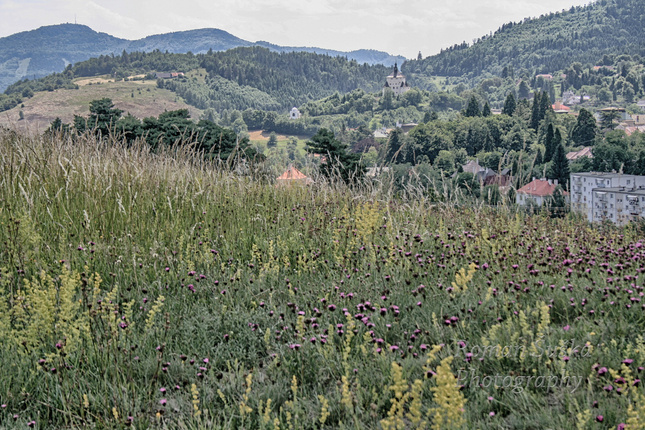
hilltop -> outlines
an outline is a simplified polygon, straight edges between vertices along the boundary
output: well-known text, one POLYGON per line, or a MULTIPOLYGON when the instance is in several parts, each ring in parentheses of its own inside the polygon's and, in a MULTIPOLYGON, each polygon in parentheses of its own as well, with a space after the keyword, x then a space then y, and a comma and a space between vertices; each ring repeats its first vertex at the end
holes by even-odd
POLYGON ((433 75, 457 77, 478 78, 491 75, 500 76, 504 70, 530 70, 536 73, 551 73, 565 68, 573 62, 590 63, 595 64, 606 55, 634 54, 645 55, 645 3, 640 0, 600 0, 585 6, 580 6, 532 19, 528 18, 518 23, 511 22, 501 26, 496 32, 483 36, 471 45, 465 42, 448 48, 436 55, 419 60, 408 61, 402 70, 413 80, 415 76, 424 77, 433 75))
POLYGON ((0 91, 4 91, 9 85, 23 78, 35 79, 54 73, 63 71, 68 65, 104 55, 120 54, 124 52, 150 52, 155 51, 175 53, 205 53, 209 51, 224 51, 235 47, 263 46, 277 52, 301 51, 323 53, 334 56, 342 56, 360 63, 392 65, 395 61, 402 62, 406 59, 400 56, 393 56, 384 52, 367 50, 361 50, 350 52, 332 51, 319 48, 291 47, 283 47, 265 42, 255 43, 241 39, 223 30, 211 28, 176 32, 149 36, 138 40, 130 40, 118 38, 105 33, 97 32, 85 25, 71 24, 61 24, 41 27, 35 30, 17 33, 0 39, 0 91))
POLYGON ((155 117, 166 111, 171 111, 181 109, 188 109, 192 118, 199 119, 201 111, 187 104, 179 97, 169 90, 158 88, 155 80, 143 80, 115 81, 106 76, 101 76, 90 79, 82 78, 74 80, 79 89, 70 89, 62 88, 52 91, 45 91, 37 92, 32 98, 24 100, 23 107, 17 106, 7 111, 0 113, 0 125, 23 130, 31 133, 35 132, 40 133, 47 129, 53 120, 58 117, 65 123, 71 123, 76 115, 86 116, 89 112, 89 103, 93 100, 108 97, 112 99, 116 107, 138 118, 155 117), (19 118, 22 111, 24 119, 19 118))

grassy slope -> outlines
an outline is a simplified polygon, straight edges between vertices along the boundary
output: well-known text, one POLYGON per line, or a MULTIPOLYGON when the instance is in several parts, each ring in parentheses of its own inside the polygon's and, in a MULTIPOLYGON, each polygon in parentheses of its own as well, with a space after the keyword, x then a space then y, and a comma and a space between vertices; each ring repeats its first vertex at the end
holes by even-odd
POLYGON ((275 421, 282 428, 319 428, 323 416, 326 428, 384 428, 389 420, 411 429, 418 418, 444 429, 459 428, 438 418, 465 419, 464 428, 614 428, 629 418, 628 407, 642 408, 633 418, 645 424, 645 401, 642 384, 632 385, 645 363, 641 273, 645 270, 642 234, 633 229, 592 228, 579 219, 516 215, 506 208, 495 210, 431 205, 419 189, 403 200, 391 197, 388 186, 352 191, 317 183, 310 187, 278 187, 209 165, 186 154, 149 153, 145 147, 125 148, 83 140, 47 139, 33 140, 0 131, 0 244, 0 404, 0 423, 21 428, 34 419, 38 428, 271 428, 275 421), (488 343, 512 348, 501 358, 476 349, 488 343), (432 345, 446 345, 436 356, 427 356, 432 345), (497 383, 477 384, 486 376, 498 376, 497 383), (479 265, 475 273, 460 272, 472 263, 479 265), (595 416, 603 415, 603 423, 594 427, 595 416), (529 355, 521 357, 518 346, 526 347, 529 355))
POLYGON ((79 86, 79 90, 58 90, 51 92, 38 92, 32 98, 25 100, 24 107, 18 106, 8 111, 0 113, 0 126, 4 126, 34 132, 43 132, 56 117, 60 117, 64 122, 71 123, 75 114, 85 116, 89 114, 89 103, 93 100, 107 97, 112 99, 116 107, 139 118, 157 116, 165 111, 181 109, 189 109, 192 118, 198 119, 201 113, 198 109, 184 103, 176 94, 164 89, 158 89, 155 81, 123 81, 115 82, 104 77, 100 78, 82 78, 75 81, 79 86), (19 121, 19 113, 22 109, 25 120, 19 121))

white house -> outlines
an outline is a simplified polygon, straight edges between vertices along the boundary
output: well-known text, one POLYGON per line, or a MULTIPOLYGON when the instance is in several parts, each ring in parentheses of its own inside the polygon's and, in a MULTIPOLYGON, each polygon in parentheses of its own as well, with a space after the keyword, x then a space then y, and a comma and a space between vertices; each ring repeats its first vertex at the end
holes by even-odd
POLYGON ((411 90, 407 83, 406 77, 401 73, 398 70, 397 64, 395 62, 393 73, 386 77, 386 82, 383 88, 383 94, 385 94, 385 89, 389 88, 393 91, 396 96, 403 94, 409 90, 411 90))
POLYGON ((289 117, 289 118, 293 120, 298 119, 301 117, 301 114, 299 110, 295 107, 294 106, 290 112, 289 117))
POLYGON ((522 206, 526 206, 532 203, 540 207, 547 199, 551 198, 558 184, 557 180, 554 181, 545 179, 537 179, 533 178, 531 182, 517 190, 516 195, 516 204, 522 206))

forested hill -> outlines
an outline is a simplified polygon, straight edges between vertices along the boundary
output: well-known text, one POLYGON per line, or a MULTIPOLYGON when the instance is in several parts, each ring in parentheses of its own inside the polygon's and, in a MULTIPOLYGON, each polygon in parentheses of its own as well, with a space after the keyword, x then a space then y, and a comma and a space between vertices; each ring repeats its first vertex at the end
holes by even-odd
POLYGON ((222 52, 213 51, 203 54, 181 54, 163 53, 159 51, 126 53, 117 56, 105 55, 68 66, 64 71, 35 80, 23 80, 9 86, 4 94, 0 94, 0 112, 12 108, 40 91, 52 91, 59 88, 75 88, 74 78, 105 76, 118 80, 135 75, 146 75, 148 79, 155 79, 155 72, 181 72, 185 75, 171 79, 158 79, 158 86, 175 92, 188 103, 200 109, 220 111, 227 109, 243 110, 248 108, 285 111, 295 106, 326 97, 336 92, 345 93, 357 89, 373 92, 379 90, 390 70, 384 66, 362 64, 345 58, 304 52, 277 53, 258 46, 237 48, 222 52))
POLYGON ((402 71, 411 75, 463 76, 473 78, 489 74, 500 76, 505 66, 512 66, 516 73, 522 69, 543 73, 551 73, 565 68, 573 62, 596 64, 603 56, 616 54, 645 55, 645 2, 641 0, 598 0, 586 6, 580 6, 517 23, 507 23, 491 35, 485 36, 472 45, 465 43, 444 50, 439 54, 420 60, 408 61, 402 71))
MULTIPOLYGON (((0 93, 13 83, 24 78, 32 79, 63 71, 67 65, 105 55, 116 55, 124 52, 151 52, 155 50, 174 53, 205 53, 209 51, 224 51, 232 48, 256 45, 256 43, 244 40, 222 30, 212 28, 177 32, 150 36, 134 41, 114 37, 105 33, 99 33, 84 25, 70 24, 61 24, 42 27, 38 29, 14 34, 0 39, 0 93)), ((402 57, 395 57, 385 52, 364 50, 349 52, 332 51, 316 48, 283 47, 260 41, 257 45, 263 45, 274 51, 299 51, 325 53, 347 57, 360 63, 393 65, 395 61, 401 62, 402 57)))
POLYGON ((390 70, 380 65, 370 66, 366 64, 360 65, 355 61, 339 57, 302 52, 275 53, 259 46, 249 48, 238 48, 224 52, 216 52, 205 55, 200 64, 208 72, 211 80, 206 83, 219 85, 212 81, 216 77, 222 77, 242 87, 251 87, 269 95, 276 103, 276 108, 287 108, 325 97, 336 92, 345 93, 359 88, 371 92, 376 91, 382 87, 385 75, 386 77, 390 70))

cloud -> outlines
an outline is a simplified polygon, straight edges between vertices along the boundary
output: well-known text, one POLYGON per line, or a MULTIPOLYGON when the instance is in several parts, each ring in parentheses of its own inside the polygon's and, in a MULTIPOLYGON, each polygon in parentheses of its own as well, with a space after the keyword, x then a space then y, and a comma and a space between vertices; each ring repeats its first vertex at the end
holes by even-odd
POLYGON ((209 27, 222 29, 249 41, 265 40, 277 44, 293 46, 311 46, 348 51, 362 48, 383 50, 413 58, 420 49, 426 55, 431 55, 446 47, 476 38, 495 30, 504 23, 584 4, 589 0, 452 0, 448 2, 433 0, 183 0, 158 0, 154 2, 129 0, 1 0, 0 5, 1 26, 0 37, 41 26, 73 21, 76 14, 78 22, 118 37, 136 39, 155 34, 209 27))

